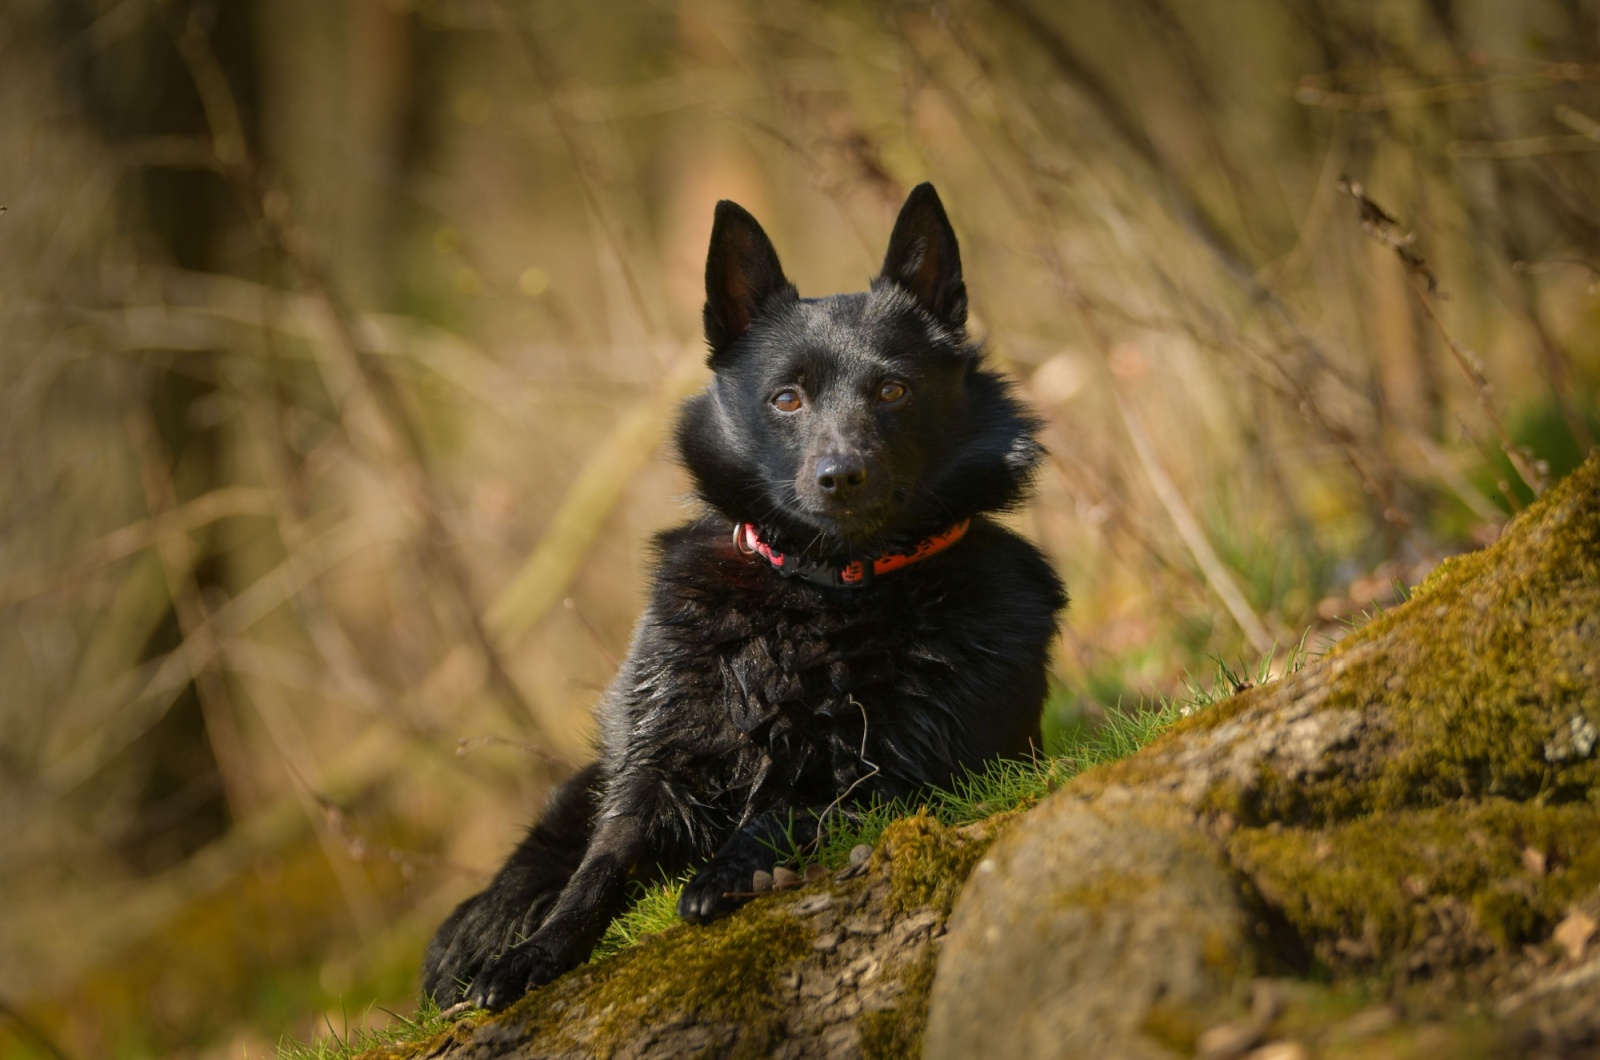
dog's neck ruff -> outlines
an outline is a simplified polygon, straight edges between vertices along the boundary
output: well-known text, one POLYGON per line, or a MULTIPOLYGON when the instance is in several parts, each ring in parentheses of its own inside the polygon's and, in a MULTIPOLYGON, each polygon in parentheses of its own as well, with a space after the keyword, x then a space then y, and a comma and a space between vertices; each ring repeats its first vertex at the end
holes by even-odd
POLYGON ((854 561, 841 567, 818 566, 799 563, 794 557, 775 550, 760 538, 757 528, 751 523, 736 523, 734 529, 734 543, 741 552, 762 557, 776 570, 786 577, 796 577, 816 585, 831 588, 862 589, 871 586, 877 576, 905 567, 943 551, 961 540, 969 529, 971 519, 964 519, 947 529, 920 542, 910 552, 885 554, 870 561, 854 561))

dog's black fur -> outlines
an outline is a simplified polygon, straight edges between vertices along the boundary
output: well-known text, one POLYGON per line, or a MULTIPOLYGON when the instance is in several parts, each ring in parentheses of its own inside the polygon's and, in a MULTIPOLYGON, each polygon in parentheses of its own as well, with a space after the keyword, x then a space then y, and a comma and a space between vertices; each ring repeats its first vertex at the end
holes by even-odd
POLYGON ((708 514, 661 535, 653 592, 624 664, 601 705, 601 758, 557 789, 546 812, 485 891, 463 903, 441 927, 426 955, 423 990, 444 1005, 462 997, 498 1009, 585 959, 623 903, 629 878, 701 866, 678 903, 685 920, 707 922, 736 909, 757 871, 773 869, 782 848, 814 838, 819 816, 848 804, 910 795, 1002 756, 1028 756, 1037 745, 1049 646, 1066 599, 1061 583, 1036 548, 983 516, 1020 502, 1041 454, 1034 421, 965 336, 966 296, 955 236, 931 184, 913 190, 896 223, 882 271, 866 293, 799 299, 759 223, 731 201, 717 206, 707 267, 705 325, 714 380, 683 409, 676 441, 708 514), (734 525, 751 522, 771 547, 822 567, 904 550, 968 517, 971 530, 953 547, 857 588, 829 588, 784 575, 733 541, 734 525))

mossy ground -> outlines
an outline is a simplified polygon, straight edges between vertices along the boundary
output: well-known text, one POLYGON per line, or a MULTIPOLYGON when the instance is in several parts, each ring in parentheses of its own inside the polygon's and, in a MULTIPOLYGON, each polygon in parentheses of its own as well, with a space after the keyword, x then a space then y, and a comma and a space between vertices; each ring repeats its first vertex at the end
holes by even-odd
POLYGON ((809 950, 812 934, 789 910, 797 896, 784 894, 753 901, 738 915, 700 929, 680 926, 646 940, 609 959, 588 964, 566 980, 562 988, 534 991, 501 1017, 536 1038, 547 1036, 553 1041, 570 1040, 600 1056, 608 1056, 626 1041, 628 1033, 646 1020, 681 1015, 702 1023, 741 1026, 750 1040, 762 1039, 761 1028, 782 1023, 773 983, 777 974, 809 950), (581 1042, 572 1038, 584 1031, 581 1042))
POLYGON ((1186 769, 1206 787, 1196 807, 1259 901, 1268 967, 1300 969, 1304 994, 1287 1033, 1322 1056, 1521 1055, 1530 1025, 1498 1024, 1483 1013, 1491 1001, 1519 989, 1560 957, 1550 931, 1575 906, 1600 902, 1600 648, 1600 457, 1599 453, 1506 528, 1495 546, 1446 561, 1402 605, 1373 617, 1330 650, 1318 666, 1285 685, 1251 689, 1173 726, 1143 753, 1075 783, 1085 798, 1116 788, 1169 783, 1186 769), (1399 1003, 1405 1016, 1381 1032, 1346 1034, 1338 1000, 1353 995, 1399 1003))
MULTIPOLYGON (((1205 806, 1242 825, 1224 841, 1238 868, 1303 942, 1323 976, 1369 978, 1378 992, 1404 1000, 1411 1013, 1403 1025, 1359 1045, 1329 1039, 1318 1047, 1329 1056, 1507 1055, 1466 1003, 1499 995, 1540 960, 1551 960, 1550 931, 1576 904, 1592 900, 1600 887, 1600 764, 1594 751, 1600 723, 1600 456, 1595 456, 1509 526, 1497 545, 1444 563, 1401 605, 1340 643, 1327 657, 1324 711, 1346 711, 1373 724, 1339 768, 1312 775, 1281 775, 1266 765, 1243 786, 1227 779, 1209 793, 1205 806)), ((1264 704, 1256 692, 1190 724, 1213 728, 1264 704)))
POLYGON ((1323 708, 1382 718, 1386 731, 1379 742, 1384 767, 1300 780, 1262 774, 1245 802, 1245 821, 1330 826, 1322 830, 1242 831, 1232 847, 1271 886, 1281 887, 1287 909, 1313 937, 1374 933, 1385 950, 1413 942, 1415 911, 1400 883, 1467 902, 1485 935, 1503 949, 1536 934, 1579 889, 1600 883, 1600 854, 1572 837, 1596 833, 1599 765, 1591 735, 1600 724, 1600 462, 1597 456, 1550 492, 1487 550, 1444 562, 1415 592, 1411 600, 1338 645, 1326 660, 1332 676, 1323 708), (1522 851, 1535 850, 1554 868, 1536 879, 1523 871, 1522 851))
POLYGON ((1492 799, 1367 817, 1319 829, 1283 828, 1241 829, 1228 839, 1228 852, 1328 968, 1384 971, 1406 977, 1438 972, 1442 963, 1472 964, 1484 971, 1489 956, 1519 956, 1523 945, 1545 939, 1570 906, 1600 887, 1600 808, 1586 803, 1552 805, 1492 799))
POLYGON ((933 908, 942 916, 948 916, 961 887, 1006 820, 1017 814, 1013 811, 991 818, 992 826, 984 828, 981 835, 964 835, 925 812, 895 821, 884 830, 878 852, 879 859, 889 865, 890 891, 885 904, 890 913, 908 912, 920 908, 933 908))
POLYGON ((858 1021, 860 1032, 860 1047, 864 1060, 906 1060, 920 1056, 922 1034, 927 1018, 928 1000, 935 972, 936 954, 928 952, 903 972, 899 980, 903 992, 894 1008, 863 1012, 858 1021))
POLYGON ((1510 525, 1495 546, 1443 562, 1405 603, 1336 646, 1327 658, 1335 676, 1324 708, 1381 713, 1393 729, 1387 762, 1365 782, 1352 784, 1348 777, 1331 777, 1293 793, 1297 805, 1276 805, 1273 787, 1263 786, 1262 816, 1334 819, 1356 813, 1439 805, 1466 798, 1501 797, 1549 802, 1591 798, 1600 774, 1600 759, 1571 745, 1573 728, 1592 733, 1600 724, 1600 458, 1596 456, 1510 525))
MULTIPOLYGON (((1594 787, 1600 764, 1592 755, 1545 753, 1577 717, 1600 726, 1600 460, 1592 460, 1527 513, 1490 549, 1444 562, 1417 590, 1411 602, 1375 623, 1360 640, 1395 645, 1391 650, 1364 653, 1344 674, 1327 706, 1362 709, 1384 701, 1395 721, 1396 756, 1366 797, 1374 809, 1436 803, 1472 796, 1555 799, 1584 798, 1594 787), (1402 637, 1385 637, 1410 621, 1420 627, 1402 637)), ((1335 661, 1353 652, 1343 644, 1331 657, 1335 661)))

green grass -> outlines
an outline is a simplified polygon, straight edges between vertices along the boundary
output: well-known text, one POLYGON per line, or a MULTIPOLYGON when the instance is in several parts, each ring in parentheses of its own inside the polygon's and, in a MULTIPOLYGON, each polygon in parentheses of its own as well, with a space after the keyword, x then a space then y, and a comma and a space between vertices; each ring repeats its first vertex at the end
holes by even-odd
MULTIPOLYGON (((896 819, 923 809, 949 828, 975 823, 1001 813, 1027 809, 1077 774, 1095 766, 1125 758, 1140 750, 1180 719, 1253 686, 1270 682, 1277 651, 1273 648, 1252 667, 1241 663, 1236 669, 1218 657, 1209 684, 1189 676, 1180 695, 1143 700, 1130 711, 1117 704, 1097 724, 1066 732, 1049 754, 1030 760, 999 760, 956 781, 949 789, 930 789, 913 803, 888 803, 870 807, 828 829, 814 858, 829 868, 840 868, 847 862, 849 851, 858 844, 876 845, 885 827, 896 819)), ((1285 672, 1295 672, 1307 658, 1303 639, 1286 660, 1285 672)))
MULTIPOLYGON (((1067 732, 1048 753, 1031 760, 997 760, 980 772, 966 774, 947 789, 929 789, 913 802, 897 801, 831 814, 815 844, 799 849, 789 863, 800 869, 815 863, 834 871, 847 865, 850 851, 858 845, 876 846, 889 823, 914 813, 927 812, 950 828, 982 821, 1001 813, 1027 809, 1082 771, 1135 754, 1177 721, 1251 687, 1271 681, 1276 648, 1252 666, 1241 662, 1235 666, 1216 657, 1208 682, 1188 675, 1182 693, 1141 701, 1134 708, 1112 707, 1097 724, 1067 732)), ((672 881, 634 884, 635 898, 627 910, 613 921, 591 955, 591 961, 613 956, 650 936, 678 926, 677 900, 691 873, 672 881)), ((306 1045, 290 1042, 280 1045, 278 1060, 341 1060, 378 1046, 425 1039, 451 1025, 429 1004, 410 1019, 394 1016, 398 1023, 377 1031, 347 1031, 306 1045)), ((1283 672, 1294 673, 1308 658, 1304 638, 1290 653, 1283 672)), ((797 844, 789 842, 785 849, 795 852, 797 844)))
POLYGON ((440 1009, 429 1000, 423 1000, 414 1016, 408 1017, 383 1009, 393 1020, 388 1026, 376 1030, 345 1029, 342 1033, 329 1022, 329 1035, 306 1043, 285 1039, 278 1044, 277 1060, 347 1060, 371 1049, 423 1040, 449 1029, 453 1021, 444 1017, 440 1009))
MULTIPOLYGON (((1317 658, 1328 653, 1343 637, 1355 633, 1381 619, 1385 613, 1383 603, 1375 600, 1371 606, 1340 617, 1336 620, 1337 624, 1344 627, 1344 632, 1337 637, 1319 633, 1319 645, 1314 654, 1317 658)), ((1396 576, 1391 583, 1395 599, 1394 606, 1408 602, 1411 598, 1414 589, 1396 576)))
POLYGON ((591 960, 599 960, 619 952, 637 943, 646 937, 663 931, 681 922, 676 912, 679 895, 692 873, 673 880, 648 884, 637 882, 633 884, 636 896, 629 908, 612 922, 591 955, 591 960))

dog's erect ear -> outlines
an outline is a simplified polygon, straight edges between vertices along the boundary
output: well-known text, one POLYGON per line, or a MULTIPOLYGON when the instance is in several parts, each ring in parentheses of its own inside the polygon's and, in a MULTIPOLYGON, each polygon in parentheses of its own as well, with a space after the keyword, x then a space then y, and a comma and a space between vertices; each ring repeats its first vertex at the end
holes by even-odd
POLYGON ((964 327, 967 313, 967 299, 956 237, 937 194, 931 183, 922 183, 912 190, 901 210, 892 234, 880 276, 896 283, 916 298, 920 305, 938 321, 958 329, 964 327))
POLYGON ((713 365, 732 343, 746 332, 754 318, 768 301, 780 294, 795 296, 797 292, 784 275, 777 255, 769 238, 754 217, 736 203, 724 199, 716 205, 706 268, 707 300, 704 307, 704 325, 713 365))

